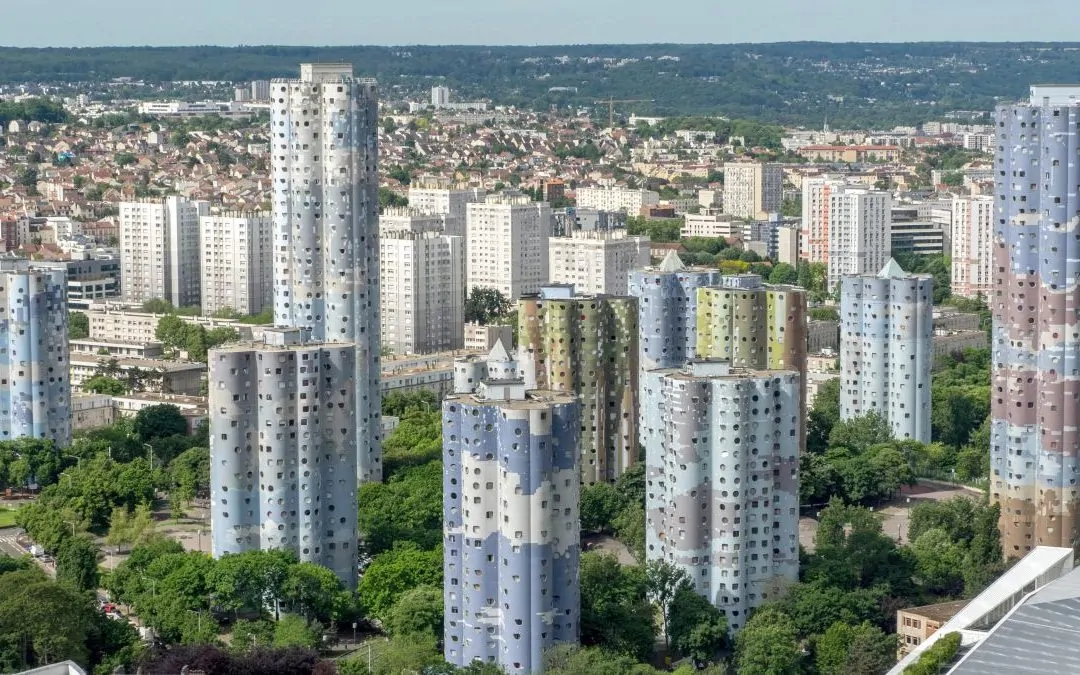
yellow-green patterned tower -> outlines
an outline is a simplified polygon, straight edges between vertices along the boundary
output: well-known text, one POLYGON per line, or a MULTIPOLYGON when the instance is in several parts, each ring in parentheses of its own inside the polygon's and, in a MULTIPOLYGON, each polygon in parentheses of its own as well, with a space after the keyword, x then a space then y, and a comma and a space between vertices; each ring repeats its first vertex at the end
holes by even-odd
MULTIPOLYGON (((807 304, 805 290, 795 286, 763 284, 760 276, 754 275, 723 276, 719 286, 697 288, 696 355, 699 359, 727 359, 732 367, 762 370, 788 370, 800 373, 803 390, 801 419, 805 419, 805 388, 807 337, 807 304)), ((801 433, 805 436, 805 424, 800 424, 801 433)))
POLYGON ((638 444, 638 313, 637 298, 601 295, 578 296, 571 285, 551 285, 543 288, 540 295, 523 297, 519 303, 520 367, 528 388, 570 392, 579 396, 582 404, 581 460, 582 481, 586 484, 614 480, 636 461, 638 444))

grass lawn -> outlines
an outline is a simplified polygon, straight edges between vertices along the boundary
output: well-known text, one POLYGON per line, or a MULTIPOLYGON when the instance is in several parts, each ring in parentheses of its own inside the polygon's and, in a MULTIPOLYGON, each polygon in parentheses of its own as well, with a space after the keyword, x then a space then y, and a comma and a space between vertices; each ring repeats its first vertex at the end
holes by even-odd
POLYGON ((15 525, 16 510, 4 507, 0 507, 0 528, 6 527, 10 527, 15 525))

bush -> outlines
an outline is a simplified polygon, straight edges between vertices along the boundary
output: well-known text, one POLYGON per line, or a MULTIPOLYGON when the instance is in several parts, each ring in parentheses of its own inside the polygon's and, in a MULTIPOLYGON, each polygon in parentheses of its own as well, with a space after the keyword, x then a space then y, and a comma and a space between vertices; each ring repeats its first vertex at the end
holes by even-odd
POLYGON ((904 669, 904 675, 936 675, 942 667, 947 665, 955 658, 961 643, 961 634, 954 632, 944 636, 922 654, 918 661, 904 669))

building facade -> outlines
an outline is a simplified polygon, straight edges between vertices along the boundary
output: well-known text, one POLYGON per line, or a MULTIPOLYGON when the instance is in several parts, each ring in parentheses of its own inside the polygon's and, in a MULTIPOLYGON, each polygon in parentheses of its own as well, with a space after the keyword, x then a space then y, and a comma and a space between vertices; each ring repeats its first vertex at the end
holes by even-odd
POLYGON ((725 214, 747 219, 763 218, 770 213, 776 213, 781 210, 783 179, 782 166, 775 164, 752 162, 730 162, 724 164, 724 178, 723 209, 725 214))
POLYGON ((909 275, 891 259, 878 275, 851 276, 843 278, 841 296, 840 360, 841 364, 841 418, 847 420, 873 412, 880 414, 889 424, 895 439, 929 443, 931 439, 931 373, 933 362, 933 277, 929 275, 909 275))
POLYGON ((122 297, 127 302, 141 303, 151 299, 165 299, 177 307, 199 306, 201 302, 200 247, 200 218, 209 214, 209 202, 193 201, 174 196, 159 200, 146 200, 138 202, 123 202, 119 204, 119 221, 121 260, 121 279, 122 297))
POLYGON ((1069 87, 1033 86, 1030 102, 997 107, 996 193, 993 265, 994 277, 991 397, 991 500, 1001 506, 1000 526, 1005 556, 1023 555, 1039 545, 1077 548, 1080 538, 1080 489, 1078 485, 1076 401, 1080 378, 1075 372, 1080 339, 1076 334, 1075 308, 1080 306, 1080 263, 1075 252, 1076 215, 1080 208, 1080 167, 1076 161, 1080 140, 1080 85, 1069 87))
POLYGON ((443 235, 436 231, 384 231, 379 239, 380 255, 380 322, 382 347, 396 355, 417 354, 459 349, 463 348, 464 304, 465 295, 464 272, 464 241, 462 237, 443 235))
POLYGON ((683 368, 646 372, 642 400, 644 424, 642 434, 646 452, 646 559, 670 562, 686 571, 696 591, 722 611, 732 632, 741 629, 752 609, 781 596, 784 588, 798 579, 799 430, 802 426, 801 377, 793 371, 764 371, 733 368, 724 361, 692 361, 683 368))
POLYGON ((636 461, 638 446, 637 422, 638 366, 638 303, 637 298, 576 294, 573 286, 547 286, 539 296, 522 298, 519 304, 520 367, 528 388, 569 392, 581 398, 583 429, 581 436, 581 481, 585 484, 614 481, 636 461))
POLYGON ((419 179, 410 185, 408 194, 409 208, 423 214, 444 216, 444 232, 448 234, 464 236, 467 211, 467 204, 472 203, 483 203, 486 197, 485 189, 454 186, 445 180, 427 176, 419 179))
POLYGON ((879 270, 889 261, 891 241, 891 195, 886 192, 846 186, 841 189, 832 189, 829 195, 828 238, 828 286, 831 292, 838 287, 842 276, 870 274, 879 270))
POLYGON ((527 391, 520 381, 493 380, 481 384, 478 393, 454 394, 443 402, 445 659, 454 665, 466 666, 474 661, 495 662, 508 673, 532 673, 541 670, 543 651, 557 643, 578 641, 580 601, 579 578, 579 517, 580 470, 577 451, 581 421, 580 405, 570 393, 527 391))
POLYGON ((549 239, 549 282, 555 284, 573 284, 579 293, 625 295, 628 291, 630 271, 647 267, 650 260, 650 239, 646 236, 627 236, 624 229, 603 231, 577 231, 566 237, 553 237, 549 239))
POLYGON ((357 471, 361 481, 382 479, 379 368, 380 351, 378 242, 377 147, 378 107, 375 81, 355 77, 350 64, 301 64, 301 78, 273 80, 271 113, 272 147, 274 267, 274 314, 276 326, 302 328, 313 342, 353 342, 357 351, 356 364, 355 423, 359 441, 357 471))
POLYGON ((273 281, 272 226, 270 213, 233 213, 200 217, 201 238, 200 242, 202 310, 207 316, 223 309, 231 309, 243 315, 257 314, 272 306, 273 281))
POLYGON ((702 268, 687 268, 672 250, 660 265, 631 272, 629 295, 638 298, 639 320, 639 366, 644 371, 662 368, 680 367, 695 356, 697 341, 697 288, 718 284, 721 277, 719 270, 702 268))
POLYGON ((71 392, 68 338, 67 283, 64 271, 31 270, 26 260, 5 260, 0 263, 0 389, 0 440, 6 441, 21 437, 53 440, 61 448, 71 444, 71 392))
POLYGON ((524 295, 537 293, 547 281, 549 271, 548 244, 552 226, 551 210, 548 204, 533 202, 525 195, 506 193, 488 195, 484 203, 471 203, 467 204, 466 269, 466 282, 469 293, 474 288, 489 288, 497 290, 512 301, 524 295))
POLYGON ((630 215, 638 215, 645 206, 660 204, 659 193, 654 191, 620 188, 608 188, 593 187, 589 188, 577 188, 576 193, 576 203, 578 208, 590 208, 605 211, 622 211, 630 215))
POLYGON ((802 180, 802 210, 799 251, 800 259, 810 263, 827 264, 829 259, 829 234, 831 193, 835 190, 843 187, 843 183, 837 179, 826 177, 815 177, 802 180))
POLYGON ((211 451, 212 548, 214 557, 253 550, 282 549, 295 552, 301 561, 317 563, 333 570, 350 589, 357 583, 356 426, 353 422, 357 349, 350 343, 304 343, 299 329, 276 329, 268 342, 212 350, 209 355, 210 383, 209 392, 211 451))
POLYGON ((992 293, 994 281, 993 271, 994 198, 990 196, 955 196, 952 201, 951 294, 969 298, 981 297, 989 302, 992 293))

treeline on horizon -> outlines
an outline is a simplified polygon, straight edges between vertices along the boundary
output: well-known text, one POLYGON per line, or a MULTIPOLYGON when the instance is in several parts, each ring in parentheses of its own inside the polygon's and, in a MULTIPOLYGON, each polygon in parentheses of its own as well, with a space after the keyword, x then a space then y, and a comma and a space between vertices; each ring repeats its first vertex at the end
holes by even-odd
POLYGON ((594 102, 604 99, 648 99, 653 102, 617 105, 620 114, 719 115, 818 128, 827 116, 832 127, 883 127, 939 119, 950 110, 990 110, 997 101, 1021 98, 1033 82, 1074 82, 1080 69, 1080 43, 798 43, 703 45, 651 45, 316 47, 272 46, 212 47, 0 48, 0 83, 106 81, 123 76, 152 83, 186 80, 236 81, 295 76, 300 61, 353 62, 358 74, 377 77, 385 90, 416 92, 439 82, 452 87, 458 100, 482 96, 501 104, 546 109, 552 105, 603 108, 594 102), (580 57, 639 59, 616 67, 580 57), (571 57, 565 65, 550 60, 562 56, 571 57), (549 91, 564 86, 578 91, 549 91))

